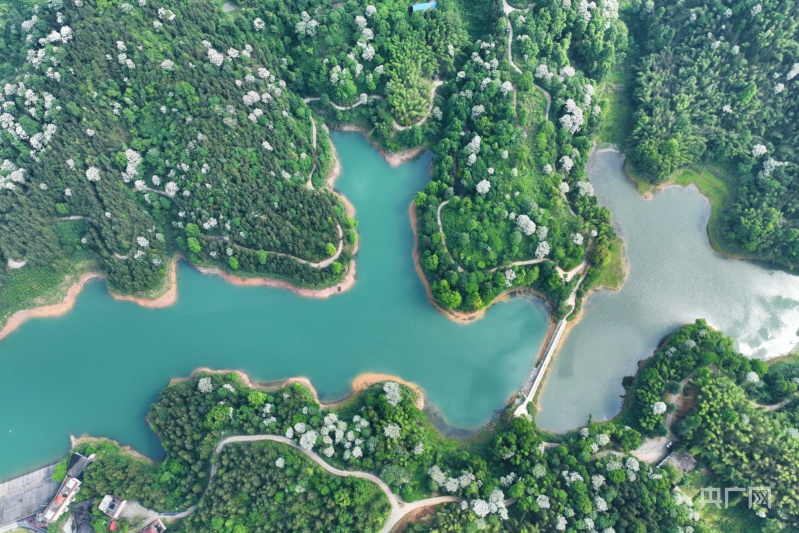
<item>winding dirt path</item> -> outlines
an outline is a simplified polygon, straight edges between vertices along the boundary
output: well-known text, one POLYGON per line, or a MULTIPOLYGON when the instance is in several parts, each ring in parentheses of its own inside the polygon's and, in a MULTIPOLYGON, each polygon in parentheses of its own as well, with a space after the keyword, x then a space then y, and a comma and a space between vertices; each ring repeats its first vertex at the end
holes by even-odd
MULTIPOLYGON (((337 228, 339 235, 339 243, 336 252, 330 257, 319 262, 313 262, 299 258, 290 254, 272 251, 268 251, 265 253, 276 255, 282 257, 288 257, 302 264, 305 264, 313 268, 322 269, 328 266, 337 260, 343 251, 343 231, 339 224, 337 228)), ((230 241, 229 237, 225 236, 206 235, 203 237, 227 243, 238 248, 255 252, 259 251, 238 244, 234 242, 230 241)))
MULTIPOLYGON (((353 477, 367 480, 377 485, 387 497, 391 507, 391 511, 387 520, 381 529, 381 533, 388 533, 407 515, 418 509, 450 502, 460 502, 460 498, 453 496, 440 496, 408 503, 392 492, 390 488, 378 477, 368 472, 343 470, 332 466, 314 452, 303 449, 292 440, 280 435, 246 435, 228 437, 219 442, 213 454, 219 454, 226 444, 234 443, 268 441, 277 442, 288 446, 304 454, 329 473, 341 477, 353 477)), ((212 465, 207 491, 211 484, 217 472, 217 465, 212 465)), ((184 511, 184 517, 194 511, 190 510, 184 511)))
MULTIPOLYGON (((567 282, 571 281, 575 276, 586 268, 587 262, 586 258, 576 267, 569 271, 565 271, 558 265, 554 263, 551 259, 544 258, 539 259, 519 260, 506 265, 495 267, 489 270, 489 272, 496 272, 497 270, 509 268, 515 266, 529 265, 538 264, 546 262, 550 262, 554 264, 556 269, 562 278, 567 282)), ((456 265, 458 272, 465 272, 462 267, 454 258, 446 244, 446 237, 441 218, 441 212, 444 206, 448 204, 450 200, 446 200, 439 205, 437 211, 437 220, 440 232, 442 236, 442 245, 452 261, 456 265)))
POLYGON ((437 220, 439 228, 439 231, 441 234, 442 245, 452 261, 456 266, 458 272, 463 272, 464 270, 458 262, 454 260, 453 256, 449 250, 446 243, 446 236, 444 231, 442 222, 441 217, 441 212, 444 206, 446 206, 451 200, 446 200, 438 206, 437 213, 437 220))
MULTIPOLYGON (((341 111, 345 111, 353 109, 361 105, 363 105, 369 102, 369 99, 376 100, 381 100, 384 98, 379 95, 368 95, 366 101, 360 100, 354 104, 350 106, 341 106, 331 101, 330 100, 330 105, 336 109, 341 111)), ((303 99, 306 104, 315 101, 320 101, 322 97, 308 97, 303 99)))
POLYGON ((316 168, 317 156, 317 133, 316 124, 314 119, 312 115, 310 117, 312 128, 312 145, 314 153, 313 158, 313 163, 312 168, 309 173, 308 181, 307 181, 306 185, 308 189, 313 190, 312 178, 316 168))

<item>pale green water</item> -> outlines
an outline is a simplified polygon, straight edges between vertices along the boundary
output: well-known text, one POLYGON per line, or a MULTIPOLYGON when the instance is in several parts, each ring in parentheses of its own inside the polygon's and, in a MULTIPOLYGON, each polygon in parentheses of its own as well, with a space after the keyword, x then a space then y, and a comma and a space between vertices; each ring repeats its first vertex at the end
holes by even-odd
POLYGON ((705 230, 710 212, 709 202, 696 189, 668 188, 648 201, 639 196, 623 172, 621 156, 613 151, 593 154, 587 170, 602 204, 610 207, 617 230, 624 239, 630 270, 628 279, 619 292, 602 292, 591 294, 585 303, 583 316, 563 343, 541 392, 537 421, 543 429, 563 431, 585 424, 591 413, 597 419, 606 419, 615 415, 621 407, 622 377, 636 373, 638 360, 650 356, 660 340, 681 325, 705 317, 709 324, 734 338, 740 351, 747 356, 772 357, 791 351, 799 339, 799 276, 768 269, 751 262, 728 259, 712 251, 705 230))
POLYGON ((522 385, 549 325, 543 303, 520 299, 494 306, 482 320, 466 326, 453 323, 432 308, 412 261, 413 236, 407 212, 414 193, 429 181, 429 155, 392 170, 359 134, 333 134, 344 172, 336 184, 356 206, 362 243, 357 259, 358 280, 352 291, 324 300, 304 299, 282 289, 234 286, 217 277, 203 276, 184 264, 178 271, 178 303, 168 309, 152 310, 110 299, 102 282, 91 282, 78 299, 74 310, 63 318, 30 320, 0 344, 0 480, 32 469, 67 453, 69 433, 108 436, 157 458, 162 451, 143 419, 150 405, 171 377, 184 376, 199 366, 242 369, 258 380, 275 380, 298 375, 309 376, 324 400, 345 396, 355 375, 370 371, 388 373, 418 383, 451 424, 467 427, 483 425, 522 385))

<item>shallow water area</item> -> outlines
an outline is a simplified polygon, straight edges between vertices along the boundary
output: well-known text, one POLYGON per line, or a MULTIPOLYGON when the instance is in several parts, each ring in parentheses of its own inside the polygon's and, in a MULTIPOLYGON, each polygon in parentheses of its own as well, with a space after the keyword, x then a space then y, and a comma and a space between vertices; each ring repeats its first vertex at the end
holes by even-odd
POLYGON ((703 317, 715 328, 734 338, 738 349, 746 356, 769 358, 789 353, 799 341, 799 276, 766 267, 758 263, 727 258, 711 248, 706 232, 710 211, 709 201, 694 188, 670 187, 655 194, 652 200, 642 199, 624 173, 622 155, 612 151, 600 151, 590 157, 588 169, 589 177, 602 204, 610 208, 614 225, 624 240, 629 268, 628 278, 618 292, 603 291, 592 293, 584 304, 583 315, 562 344, 540 394, 537 422, 545 430, 563 432, 586 423, 592 413, 596 421, 611 418, 621 409, 622 377, 636 373, 638 361, 651 355, 660 341, 681 325, 703 317))
POLYGON ((4 406, 0 419, 0 480, 58 459, 69 448, 68 433, 107 436, 156 458, 163 452, 144 419, 149 407, 171 377, 181 377, 200 367, 244 370, 255 380, 277 380, 295 376, 308 376, 324 400, 338 399, 349 392, 352 379, 365 371, 396 375, 423 387, 426 397, 454 426, 473 427, 485 424, 523 384, 548 328, 547 308, 538 300, 519 298, 493 306, 483 319, 467 325, 455 323, 438 313, 429 302, 412 260, 413 236, 407 212, 414 194, 429 182, 429 153, 392 170, 360 134, 332 134, 344 170, 336 185, 356 207, 361 241, 357 261, 357 282, 351 290, 324 300, 303 298, 283 289, 235 286, 218 277, 203 275, 183 263, 178 268, 178 301, 169 308, 152 310, 110 298, 101 280, 88 283, 72 311, 61 318, 30 320, 0 343, 0 397, 4 406))

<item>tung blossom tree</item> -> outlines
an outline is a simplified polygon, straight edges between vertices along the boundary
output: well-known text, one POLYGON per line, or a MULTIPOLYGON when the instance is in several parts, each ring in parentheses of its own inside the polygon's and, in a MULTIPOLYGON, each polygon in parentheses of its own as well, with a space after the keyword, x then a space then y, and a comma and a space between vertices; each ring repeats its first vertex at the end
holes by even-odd
POLYGON ((200 393, 207 394, 213 392, 213 388, 212 381, 210 377, 204 377, 199 379, 198 384, 198 389, 200 393))
POLYGON ((546 241, 541 241, 537 246, 535 253, 536 259, 542 259, 549 255, 550 251, 550 244, 546 241))
POLYGON ((386 401, 392 406, 396 407, 400 403, 402 398, 401 393, 400 385, 398 383, 389 381, 385 383, 383 387, 385 394, 386 401))
POLYGON ((86 171, 86 178, 91 182, 96 182, 100 181, 100 172, 98 168, 94 167, 89 167, 86 171))
POLYGON ((384 435, 391 439, 398 439, 401 434, 401 427, 396 424, 389 424, 384 427, 384 435))
POLYGON ((530 236, 536 231, 536 224, 532 221, 528 215, 522 214, 517 217, 516 220, 517 225, 519 228, 525 235, 530 236))
POLYGON ((766 146, 762 144, 757 144, 752 147, 752 151, 751 152, 753 157, 759 157, 766 154, 768 151, 766 146))

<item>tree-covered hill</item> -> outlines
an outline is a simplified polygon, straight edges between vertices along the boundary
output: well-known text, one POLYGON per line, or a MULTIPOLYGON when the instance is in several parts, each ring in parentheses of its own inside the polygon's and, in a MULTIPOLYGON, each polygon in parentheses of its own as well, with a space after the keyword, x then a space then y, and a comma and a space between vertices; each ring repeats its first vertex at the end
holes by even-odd
POLYGON ((48 2, 2 1, 2 107, 0 141, 0 260, 27 261, 20 272, 0 270, 0 287, 24 270, 46 267, 78 251, 90 250, 115 291, 138 292, 159 286, 172 250, 181 248, 192 262, 213 263, 247 274, 280 277, 305 286, 329 285, 341 277, 354 236, 341 201, 323 185, 332 157, 325 137, 316 140, 312 115, 302 99, 286 87, 287 60, 269 45, 275 36, 266 37, 252 20, 227 17, 215 3, 202 1, 157 1, 57 0, 48 2), (339 243, 339 225, 344 231, 346 249, 337 262, 326 268, 315 268, 292 258, 315 262, 328 258, 339 243), (80 226, 71 232, 63 230, 80 218, 80 226))
POLYGON ((587 256, 592 266, 584 287, 589 287, 607 260, 609 239, 614 237, 608 210, 599 205, 584 170, 592 145, 592 136, 603 115, 598 88, 610 68, 626 48, 626 27, 618 20, 617 3, 610 1, 589 4, 554 1, 542 1, 491 21, 491 33, 465 49, 467 58, 453 79, 439 89, 440 101, 441 140, 436 143, 432 183, 416 198, 421 261, 437 302, 448 308, 471 311, 484 307, 506 290, 527 286, 547 295, 557 314, 573 288, 555 267, 568 271, 578 267, 587 256))
POLYGON ((341 280, 351 258, 356 226, 324 181, 333 163, 323 123, 355 123, 387 151, 430 145, 435 147, 433 182, 416 198, 421 258, 434 297, 442 306, 469 311, 485 307, 507 288, 530 287, 547 295, 557 312, 574 287, 561 273, 579 266, 592 248, 586 291, 606 261, 612 231, 607 210, 599 206, 583 170, 603 107, 596 90, 626 44, 626 31, 613 0, 585 5, 548 1, 504 15, 501 2, 491 0, 474 9, 457 0, 442 0, 434 10, 410 14, 407 1, 349 2, 245 0, 228 14, 208 0, 31 0, 24 2, 0 0, 3 92, 0 140, 0 261, 0 310, 19 308, 44 293, 74 268, 100 268, 113 290, 130 293, 150 291, 161 285, 170 255, 179 250, 193 263, 215 265, 244 275, 282 278, 302 286, 323 287, 341 280), (340 236, 345 249, 332 264, 316 264, 335 254, 340 236))
POLYGON ((731 0, 659 2, 640 0, 635 2, 635 38, 642 51, 633 91, 635 110, 631 157, 639 172, 656 182, 666 180, 678 170, 707 162, 722 165, 723 177, 734 184, 738 194, 721 218, 720 234, 730 248, 789 265, 799 264, 799 234, 797 173, 799 134, 795 93, 799 79, 799 6, 790 0, 731 0))

